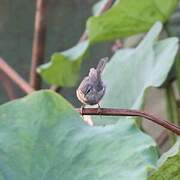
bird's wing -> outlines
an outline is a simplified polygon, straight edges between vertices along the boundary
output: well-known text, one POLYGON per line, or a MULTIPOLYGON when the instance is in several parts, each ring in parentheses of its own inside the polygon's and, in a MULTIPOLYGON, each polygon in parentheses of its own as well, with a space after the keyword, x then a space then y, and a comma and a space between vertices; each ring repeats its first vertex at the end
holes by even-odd
POLYGON ((82 92, 85 96, 91 89, 92 87, 92 85, 89 77, 85 77, 83 81, 81 83, 79 87, 79 88, 82 92))

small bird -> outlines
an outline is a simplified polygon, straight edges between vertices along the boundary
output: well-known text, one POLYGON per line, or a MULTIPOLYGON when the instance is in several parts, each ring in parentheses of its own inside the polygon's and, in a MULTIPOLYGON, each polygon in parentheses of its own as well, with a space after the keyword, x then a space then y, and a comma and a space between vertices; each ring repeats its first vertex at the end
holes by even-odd
POLYGON ((77 98, 78 98, 80 102, 82 102, 85 106, 85 104, 90 105, 94 105, 98 104, 98 108, 100 108, 100 107, 99 103, 103 96, 104 96, 106 88, 101 78, 101 73, 102 73, 105 66, 108 60, 108 58, 106 57, 104 58, 102 58, 99 62, 96 69, 95 68, 91 68, 89 72, 89 75, 84 78, 80 84, 77 90, 76 91, 77 98))

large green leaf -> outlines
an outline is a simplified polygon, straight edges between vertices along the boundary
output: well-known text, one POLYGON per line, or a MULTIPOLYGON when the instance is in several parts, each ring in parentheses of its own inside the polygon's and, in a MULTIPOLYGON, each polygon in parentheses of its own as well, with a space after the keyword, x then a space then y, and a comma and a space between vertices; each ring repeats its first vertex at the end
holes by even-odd
POLYGON ((50 62, 40 66, 38 69, 38 71, 41 75, 49 84, 53 84, 61 86, 74 86, 77 81, 79 77, 79 73, 82 60, 88 48, 89 44, 88 40, 83 42, 77 44, 77 45, 70 49, 60 53, 55 53, 53 54, 50 62))
MULTIPOLYGON (((175 56, 177 52, 178 46, 178 38, 170 38, 160 41, 156 41, 160 32, 162 28, 161 23, 157 22, 152 28, 142 41, 136 48, 119 50, 112 58, 108 64, 105 69, 102 77, 106 85, 106 92, 104 97, 101 103, 100 103, 102 107, 126 108, 133 109, 140 109, 143 101, 143 96, 145 91, 148 87, 153 86, 157 87, 161 85, 165 80, 173 64, 175 56)), ((111 118, 107 116, 107 120, 117 119, 117 117, 111 118)), ((100 119, 98 116, 95 120, 100 119)))
POLYGON ((100 16, 96 17, 92 17, 88 19, 87 25, 87 29, 89 33, 89 38, 91 42, 97 42, 115 39, 117 38, 124 37, 146 31, 158 20, 164 22, 167 20, 170 15, 177 5, 178 0, 138 0, 138 2, 134 0, 118 0, 116 4, 109 10, 100 16))
MULTIPOLYGON (((59 179, 65 180, 73 179, 82 180, 87 179, 91 180, 104 179, 102 180, 120 179, 124 180, 128 179, 139 180, 143 180, 147 179, 148 173, 154 166, 157 159, 157 155, 154 141, 138 129, 134 121, 123 118, 116 123, 104 126, 98 126, 90 127, 83 122, 79 115, 68 102, 58 95, 50 91, 40 91, 20 100, 11 102, 0 107, 0 179, 59 179)), ((110 107, 131 107, 139 108, 142 101, 142 97, 144 92, 147 87, 152 85, 156 86, 160 85, 165 78, 173 62, 173 59, 177 50, 177 39, 173 38, 155 43, 153 43, 161 29, 161 24, 157 23, 142 42, 136 49, 128 49, 117 52, 106 68, 103 77, 107 85, 107 92, 103 100, 103 106, 110 107)), ((105 117, 101 117, 101 120, 105 121, 105 117)))
POLYGON ((103 127, 93 127, 89 126, 83 122, 80 116, 68 102, 60 96, 50 91, 39 91, 22 99, 0 106, 0 179, 17 180, 48 179, 57 180, 85 180, 120 180, 137 180, 145 180, 149 170, 153 167, 157 160, 157 156, 155 148, 155 144, 150 137, 138 130, 136 126, 127 124, 123 126, 116 124, 103 127))
POLYGON ((179 180, 180 178, 180 138, 179 138, 176 143, 168 152, 164 153, 160 159, 159 159, 158 163, 158 167, 156 171, 147 179, 150 180, 179 180))

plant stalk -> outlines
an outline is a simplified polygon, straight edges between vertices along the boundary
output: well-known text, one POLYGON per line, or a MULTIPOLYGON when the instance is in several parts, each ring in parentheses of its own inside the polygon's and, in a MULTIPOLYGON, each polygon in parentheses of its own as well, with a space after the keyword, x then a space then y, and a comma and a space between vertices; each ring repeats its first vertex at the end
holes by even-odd
POLYGON ((41 87, 41 79, 36 70, 39 65, 43 63, 44 57, 45 42, 46 30, 46 20, 47 4, 47 0, 36 0, 36 9, 35 22, 34 35, 32 53, 32 60, 30 76, 30 85, 36 90, 40 89, 41 87))
POLYGON ((19 86, 22 90, 28 94, 32 93, 34 90, 19 74, 11 67, 1 58, 0 59, 0 68, 4 73, 6 75, 19 86))
POLYGON ((180 135, 180 127, 177 126, 172 123, 169 122, 158 118, 143 111, 134 110, 126 109, 121 109, 103 108, 81 108, 79 109, 75 109, 82 115, 97 115, 114 116, 130 116, 143 117, 159 125, 160 125, 174 133, 178 135, 180 135))

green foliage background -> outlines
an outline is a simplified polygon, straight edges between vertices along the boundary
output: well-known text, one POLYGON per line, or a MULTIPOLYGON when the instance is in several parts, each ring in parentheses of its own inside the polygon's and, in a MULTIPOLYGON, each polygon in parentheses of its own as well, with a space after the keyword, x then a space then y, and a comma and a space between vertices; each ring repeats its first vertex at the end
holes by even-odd
MULTIPOLYGON (((10 1, 4 0, 0 0, 0 56, 4 58, 11 66, 27 80, 29 80, 29 73, 31 61, 31 54, 34 26, 34 21, 35 5, 36 1, 29 2, 29 0, 16 0, 10 1)), ((87 18, 91 15, 91 7, 97 0, 86 1, 82 0, 73 0, 69 1, 65 0, 54 0, 50 2, 47 17, 47 35, 46 40, 45 59, 44 57, 45 63, 49 61, 51 56, 54 52, 58 52, 70 48, 75 44, 76 44, 80 36, 84 30, 87 18)), ((90 49, 90 56, 86 57, 87 61, 83 65, 81 72, 82 76, 84 76, 92 64, 96 64, 99 58, 108 54, 109 44, 102 44, 90 49)), ((67 98, 73 103, 78 104, 76 98, 74 98, 74 88, 68 88, 63 90, 62 89, 62 94, 67 98)), ((1 84, 0 85, 0 103, 6 102, 8 99, 1 84)), ((15 85, 14 87, 18 96, 24 96, 25 94, 15 85)), ((47 83, 44 83, 44 87, 46 87, 47 83)))
MULTIPOLYGON (((162 174, 166 173, 164 169, 169 168, 168 175, 164 177, 171 179, 173 174, 177 174, 179 167, 177 162, 179 159, 179 146, 178 142, 168 153, 164 154, 165 158, 164 164, 160 166, 156 166, 157 158, 157 154, 154 141, 147 135, 141 132, 136 125, 134 118, 130 119, 126 118, 112 118, 102 119, 104 126, 98 126, 90 127, 83 122, 80 116, 68 102, 62 97, 50 91, 40 91, 33 94, 22 99, 5 104, 0 107, 0 152, 1 156, 0 179, 35 179, 39 178, 46 179, 60 179, 89 179, 93 180, 100 179, 138 179, 146 179, 151 172, 150 178, 161 178, 162 174), (155 172, 151 171, 156 168, 155 172), (111 120, 115 120, 112 124, 111 120), (175 163, 175 167, 171 165, 175 163)), ((87 49, 95 43, 114 39, 127 36, 146 31, 158 20, 165 22, 177 5, 177 0, 168 1, 168 0, 139 1, 140 5, 132 0, 128 1, 124 0, 119 1, 108 11, 99 17, 92 17, 87 20, 87 29, 89 33, 89 40, 85 42, 78 44, 69 50, 69 45, 77 44, 68 42, 66 47, 66 42, 74 36, 71 25, 67 20, 67 27, 64 23, 64 15, 74 20, 69 14, 70 10, 74 18, 73 6, 81 1, 66 1, 64 5, 68 7, 68 11, 56 0, 49 4, 48 16, 47 43, 45 57, 49 57, 52 51, 63 52, 53 54, 51 61, 37 69, 44 79, 51 84, 55 84, 65 86, 73 86, 78 80, 81 63, 84 59, 87 53, 87 49), (62 20, 64 29, 59 24, 59 20, 62 20), (61 5, 62 11, 59 11, 59 4, 61 5), (60 33, 60 39, 57 38, 60 33), (60 27, 61 33, 58 32, 60 27), (62 51, 63 48, 68 50, 62 51)), ((134 108, 139 109, 142 105, 144 93, 149 86, 159 87, 166 78, 173 63, 174 57, 177 50, 177 38, 171 38, 160 41, 155 41, 161 29, 161 23, 156 23, 152 28, 145 38, 136 48, 117 51, 108 65, 102 76, 108 85, 107 92, 102 101, 104 106, 134 108), (112 71, 116 74, 116 78, 113 78, 112 71), (122 71, 118 70, 122 67, 122 71), (119 83, 117 86, 117 79, 119 83)), ((28 1, 12 6, 16 2, 4 1, 0 1, 4 7, 0 13, 6 18, 2 19, 0 29, 0 36, 3 40, 0 44, 0 52, 4 59, 14 59, 10 64, 16 67, 15 61, 19 64, 21 55, 23 63, 30 62, 30 46, 32 46, 33 16, 28 20, 21 15, 25 12, 16 10, 22 6, 28 8, 27 13, 31 14, 34 13, 34 3, 30 9, 28 1), (27 47, 23 45, 27 43, 27 47), (11 45, 8 44, 12 41, 11 45)), ((103 52, 97 51, 101 57, 107 52, 102 48, 103 52)), ((91 7, 87 0, 87 7, 91 7)), ((78 30, 80 25, 75 24, 78 30)), ((95 118, 96 123, 101 121, 95 118)), ((93 47, 98 50, 97 46, 93 47)))

